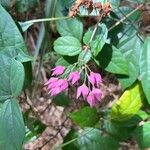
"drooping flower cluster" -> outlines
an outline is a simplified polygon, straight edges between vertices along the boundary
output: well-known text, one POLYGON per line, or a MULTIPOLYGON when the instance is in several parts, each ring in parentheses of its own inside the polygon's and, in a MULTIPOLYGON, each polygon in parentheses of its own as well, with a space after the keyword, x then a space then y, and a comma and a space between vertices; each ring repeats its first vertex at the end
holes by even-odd
MULTIPOLYGON (((100 89, 100 85, 102 81, 101 75, 99 73, 95 73, 91 71, 90 72, 89 74, 85 74, 85 79, 86 79, 82 85, 77 88, 77 95, 76 97, 77 99, 81 96, 89 103, 91 107, 95 106, 96 105, 98 101, 100 101, 102 96, 102 92, 100 89)), ((61 78, 61 76, 65 71, 65 67, 61 66, 58 66, 53 69, 52 70, 52 77, 44 84, 46 85, 49 92, 50 96, 54 96, 58 94, 67 90, 68 90, 69 85, 75 85, 80 79, 80 73, 77 71, 71 71, 68 76, 69 77, 63 78, 61 78)))

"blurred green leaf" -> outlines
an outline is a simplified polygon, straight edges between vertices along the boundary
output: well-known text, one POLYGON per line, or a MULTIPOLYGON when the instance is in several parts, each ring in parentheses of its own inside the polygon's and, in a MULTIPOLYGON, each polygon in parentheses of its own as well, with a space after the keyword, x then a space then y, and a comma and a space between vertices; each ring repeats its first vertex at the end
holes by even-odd
POLYGON ((18 54, 15 58, 16 60, 23 63, 32 61, 33 59, 34 58, 21 51, 19 54, 18 52, 18 54))
POLYGON ((109 121, 106 121, 105 126, 107 133, 108 133, 115 138, 116 138, 120 141, 127 140, 130 136, 131 138, 131 133, 133 132, 134 128, 135 127, 129 127, 121 126, 120 124, 109 121))
POLYGON ((11 8, 15 3, 15 0, 0 0, 1 5, 7 8, 11 8))
POLYGON ((77 138, 77 140, 73 142, 72 143, 67 145, 64 148, 63 146, 63 150, 71 150, 68 148, 72 148, 74 150, 109 150, 111 146, 111 150, 118 150, 119 146, 119 142, 117 141, 113 138, 109 136, 102 136, 100 130, 99 130, 95 128, 85 128, 82 132, 78 133, 74 131, 71 131, 71 134, 70 132, 67 140, 65 137, 65 142, 67 142, 73 139, 75 138, 73 137, 77 138))
POLYGON ((150 83, 149 85, 150 81, 150 37, 147 37, 145 40, 142 50, 140 60, 140 76, 143 89, 149 104, 150 104, 150 93, 149 88, 150 90, 150 83))
POLYGON ((25 73, 24 75, 24 69, 22 64, 14 59, 12 59, 4 55, 0 54, 0 76, 1 76, 0 80, 1 84, 0 85, 0 102, 2 102, 13 96, 17 97, 18 96, 19 96, 21 91, 23 87, 25 73))
POLYGON ((72 120, 81 127, 92 127, 96 125, 98 123, 99 119, 99 115, 95 108, 90 108, 89 106, 85 106, 87 107, 84 107, 81 109, 77 111, 73 112, 69 115, 72 120))
POLYGON ((23 119, 21 112, 19 108, 19 106, 15 99, 10 99, 6 101, 5 101, 2 107, 0 115, 0 148, 3 150, 18 150, 22 149, 22 144, 24 139, 25 131, 23 119))
POLYGON ((122 75, 118 76, 120 75, 117 76, 119 80, 119 81, 124 89, 132 85, 137 79, 139 75, 139 69, 138 62, 136 58, 135 53, 134 54, 133 50, 127 50, 124 54, 124 56, 128 62, 128 68, 129 74, 128 78, 127 76, 120 76, 122 75))
POLYGON ((78 39, 75 38, 71 36, 63 36, 65 37, 61 37, 57 39, 54 43, 54 50, 59 54, 69 56, 74 56, 80 53, 82 49, 81 44, 78 39))
POLYGON ((124 89, 128 87, 133 84, 138 77, 139 75, 139 62, 140 54, 141 50, 142 42, 138 36, 137 35, 133 35, 133 36, 125 38, 121 40, 117 47, 118 47, 124 56, 127 60, 128 62, 129 76, 117 76, 121 84, 124 89))
POLYGON ((117 74, 121 74, 128 75, 128 65, 127 61, 123 55, 120 50, 113 46, 111 48, 111 46, 107 44, 108 45, 105 45, 101 52, 99 54, 95 59, 96 63, 106 70, 106 71, 117 74))
POLYGON ((142 89, 139 83, 137 83, 135 84, 123 93, 119 100, 112 106, 111 119, 115 121, 121 122, 122 121, 128 120, 132 117, 138 112, 142 105, 142 101, 144 98, 142 89))
POLYGON ((113 9, 118 8, 120 5, 120 0, 110 0, 110 3, 113 9))
POLYGON ((0 4, 0 19, 1 17, 0 26, 1 35, 0 38, 0 51, 5 51, 6 48, 11 47, 11 48, 14 47, 15 51, 26 51, 26 49, 23 38, 22 38, 21 34, 18 29, 16 25, 9 14, 8 13, 0 4))
MULTIPOLYGON (((128 14, 134 10, 135 9, 128 6, 122 6, 117 9, 114 10, 116 11, 114 11, 116 15, 120 18, 122 18, 126 16, 128 14)), ((139 18, 140 20, 140 14, 141 16, 140 10, 138 10, 133 13, 133 14, 126 18, 125 22, 129 22, 130 19, 131 22, 129 23, 133 22, 133 23, 137 21, 139 18)))
POLYGON ((68 106, 71 100, 69 99, 70 98, 63 93, 60 93, 60 94, 56 96, 53 98, 53 102, 58 106, 68 106))
POLYGON ((23 65, 18 61, 17 61, 14 59, 12 59, 11 63, 11 67, 9 71, 10 71, 10 75, 8 72, 8 74, 10 77, 10 84, 7 85, 10 86, 12 94, 12 95, 16 97, 20 95, 23 87, 25 74, 23 65))
MULTIPOLYGON (((78 138, 78 132, 77 132, 73 129, 71 129, 68 134, 64 137, 64 143, 63 141, 64 144, 74 139, 78 138)), ((73 143, 68 144, 61 149, 65 150, 80 150, 78 148, 78 144, 75 140, 75 142, 71 142, 73 143)))
POLYGON ((137 141, 141 149, 149 148, 150 146, 150 139, 149 141, 150 137, 150 122, 145 122, 147 123, 143 123, 145 124, 136 128, 133 134, 133 136, 137 141))

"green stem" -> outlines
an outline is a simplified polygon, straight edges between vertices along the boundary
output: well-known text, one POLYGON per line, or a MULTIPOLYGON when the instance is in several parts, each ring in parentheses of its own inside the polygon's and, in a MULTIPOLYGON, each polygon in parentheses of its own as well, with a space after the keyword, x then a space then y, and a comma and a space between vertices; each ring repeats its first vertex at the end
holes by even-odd
POLYGON ((57 147, 52 149, 53 150, 57 150, 66 146, 70 144, 71 143, 76 142, 74 141, 78 140, 78 138, 86 135, 92 131, 93 130, 95 129, 93 127, 92 129, 88 131, 83 134, 81 133, 82 134, 77 137, 61 145, 57 147))
POLYGON ((66 16, 64 17, 50 18, 37 19, 33 20, 26 21, 25 23, 30 24, 41 22, 54 21, 66 19, 72 18, 70 16, 66 16))

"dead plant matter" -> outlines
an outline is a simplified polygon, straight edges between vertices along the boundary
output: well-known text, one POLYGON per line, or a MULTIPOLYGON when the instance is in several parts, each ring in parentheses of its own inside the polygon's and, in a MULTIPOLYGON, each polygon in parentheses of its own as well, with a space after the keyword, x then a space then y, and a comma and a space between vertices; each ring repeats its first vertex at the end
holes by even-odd
POLYGON ((89 12, 91 12, 95 9, 99 12, 99 16, 101 14, 103 14, 103 16, 108 16, 111 10, 111 8, 112 8, 110 3, 108 2, 103 4, 99 2, 94 3, 92 0, 76 0, 75 4, 71 7, 69 14, 70 17, 74 17, 77 16, 78 12, 79 12, 79 8, 82 6, 86 8, 86 10, 87 8, 89 12))

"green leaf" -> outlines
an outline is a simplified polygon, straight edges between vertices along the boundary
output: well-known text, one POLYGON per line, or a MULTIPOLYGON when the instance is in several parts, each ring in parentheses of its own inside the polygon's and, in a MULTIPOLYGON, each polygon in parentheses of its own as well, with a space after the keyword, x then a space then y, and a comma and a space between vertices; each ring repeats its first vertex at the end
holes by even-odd
POLYGON ((138 62, 136 58, 135 53, 134 54, 133 50, 129 51, 126 51, 126 53, 124 53, 124 56, 128 62, 128 67, 129 75, 128 77, 124 76, 118 76, 119 81, 124 89, 132 85, 137 79, 139 75, 139 71, 138 62))
POLYGON ((136 114, 143 120, 146 120, 149 116, 150 115, 146 112, 141 110, 136 114))
POLYGON ((82 65, 88 63, 91 59, 92 55, 90 50, 83 50, 79 55, 78 60, 81 66, 82 65))
POLYGON ((25 21, 27 22, 18 22, 23 32, 27 31, 29 27, 33 25, 35 23, 31 22, 25 21))
POLYGON ((142 105, 142 101, 144 98, 143 94, 142 89, 139 83, 137 83, 132 86, 132 87, 125 91, 118 101, 113 105, 111 115, 111 119, 115 121, 119 121, 119 122, 127 120, 134 116, 140 109, 142 105))
POLYGON ((12 59, 9 57, 8 57, 5 55, 0 54, 0 77, 1 75, 0 82, 0 102, 1 102, 13 96, 19 96, 20 93, 22 89, 24 81, 24 69, 22 64, 14 59, 12 59))
POLYGON ((10 47, 15 47, 17 50, 22 51, 20 50, 25 51, 26 51, 26 48, 22 37, 17 27, 11 17, 5 9, 0 5, 0 19, 1 17, 0 26, 0 51, 4 51, 6 47, 7 48, 10 47))
POLYGON ((121 126, 120 124, 109 121, 107 121, 105 122, 105 126, 107 133, 108 133, 119 140, 120 141, 127 140, 130 136, 131 138, 131 134, 133 131, 134 127, 129 127, 121 126))
POLYGON ((84 136, 81 136, 78 138, 79 150, 106 150, 110 149, 111 146, 111 150, 118 150, 119 146, 119 142, 113 139, 112 137, 108 136, 104 136, 104 137, 100 134, 100 130, 92 128, 89 128, 85 129, 81 134, 84 136))
POLYGON ((22 149, 22 146, 25 135, 25 131, 23 119, 21 112, 19 108, 19 106, 15 99, 10 99, 6 101, 5 102, 2 107, 2 109, 0 115, 0 148, 3 150, 18 150, 22 149))
POLYGON ((105 45, 103 49, 100 53, 95 59, 96 63, 106 70, 106 71, 117 74, 121 74, 128 75, 128 65, 127 61, 124 57, 120 50, 113 46, 112 48, 110 45, 105 45))
POLYGON ((140 76, 143 89, 149 104, 150 104, 150 93, 149 88, 150 90, 150 83, 149 85, 150 81, 150 37, 149 37, 145 40, 141 54, 140 61, 140 76))
POLYGON ((96 33, 93 38, 92 41, 90 41, 92 36, 93 36, 93 34, 95 27, 93 27, 89 28, 87 32, 85 34, 83 38, 83 40, 84 44, 89 45, 91 49, 91 53, 92 52, 94 56, 97 56, 102 49, 104 45, 106 42, 108 34, 108 30, 105 24, 99 24, 97 28, 96 33))
MULTIPOLYGON (((122 6, 120 7, 119 8, 114 10, 115 14, 120 18, 122 18, 133 11, 135 9, 128 6, 122 6)), ((131 22, 135 22, 139 19, 140 19, 141 14, 140 10, 138 10, 133 13, 133 14, 126 18, 129 18, 124 21, 125 22, 126 21, 127 23, 129 19, 131 22)))
POLYGON ((133 84, 138 77, 139 75, 139 60, 141 49, 142 43, 138 36, 137 35, 133 35, 133 36, 125 38, 123 38, 120 42, 117 47, 121 50, 122 53, 128 62, 128 68, 129 74, 128 78, 127 76, 118 76, 118 78, 121 84, 124 89, 128 87, 133 84))
MULTIPOLYGON (((56 26, 58 31, 61 36, 72 36, 78 39, 79 40, 83 39, 82 38, 83 30, 83 23, 81 22, 82 21, 76 18, 72 18, 64 20, 56 21, 56 26)), ((60 17, 64 16, 62 12, 63 12, 63 7, 61 6, 61 2, 58 2, 56 7, 56 11, 55 15, 56 17, 60 17)))
POLYGON ((55 64, 56 66, 60 65, 68 67, 69 66, 77 62, 77 56, 70 56, 72 57, 68 56, 63 56, 62 58, 61 56, 55 64))
POLYGON ((21 92, 23 87, 25 74, 23 65, 19 62, 14 59, 13 58, 11 62, 10 75, 10 84, 9 84, 11 88, 12 95, 16 97, 20 95, 21 92))
MULTIPOLYGON (((65 136, 63 144, 64 143, 65 144, 70 141, 74 139, 78 138, 78 132, 77 132, 73 129, 72 128, 66 136, 65 136)), ((70 149, 74 150, 78 150, 78 145, 76 141, 74 142, 73 142, 69 144, 68 144, 61 149, 65 150, 72 150, 70 149)))
POLYGON ((113 9, 118 8, 120 5, 120 0, 110 0, 110 3, 113 9))
POLYGON ((88 106, 85 107, 77 111, 73 112, 69 115, 71 119, 81 127, 92 127, 96 125, 98 123, 99 119, 99 115, 96 110, 95 108, 91 108, 88 106))
POLYGON ((15 1, 9 0, 0 0, 0 2, 2 5, 3 6, 9 8, 10 8, 14 5, 15 1))
POLYGON ((34 58, 21 51, 19 54, 18 52, 18 54, 15 58, 16 60, 23 63, 32 61, 33 59, 34 58))
POLYGON ((60 94, 56 96, 53 98, 53 102, 58 106, 68 106, 71 100, 67 97, 69 96, 66 96, 64 93, 60 93, 60 94))
POLYGON ((146 118, 147 120, 149 116, 150 115, 145 112, 141 110, 139 110, 133 117, 127 120, 125 120, 120 122, 114 121, 112 122, 119 126, 125 128, 123 127, 128 128, 132 128, 133 127, 134 129, 137 125, 138 124, 142 121, 146 120, 146 118))
MULTIPOLYGON (((139 36, 141 35, 134 34, 133 35, 127 36, 124 35, 120 40, 118 45, 117 46, 118 50, 119 48, 123 54, 126 54, 127 52, 132 50, 136 58, 136 59, 138 62, 139 63, 140 59, 139 61, 140 57, 141 49, 143 44, 142 39, 143 38, 139 36)), ((138 65, 139 68, 139 64, 138 65)))
POLYGON ((65 142, 72 140, 73 137, 77 138, 77 140, 70 144, 64 147, 63 150, 71 150, 68 148, 72 148, 74 150, 109 150, 111 146, 111 150, 118 150, 119 146, 119 142, 117 141, 113 138, 109 136, 102 136, 100 130, 99 130, 95 128, 85 128, 82 132, 78 133, 74 131, 72 131, 72 132, 68 137, 70 138, 66 139, 65 138, 65 142), (78 134, 78 138, 77 136, 78 134))
POLYGON ((59 54, 69 56, 74 56, 80 53, 82 49, 81 44, 78 39, 75 38, 71 36, 63 36, 65 37, 61 37, 57 39, 54 43, 54 50, 59 54))
POLYGON ((150 146, 150 139, 149 141, 150 137, 150 122, 146 122, 145 124, 144 122, 144 125, 137 127, 133 134, 133 136, 137 141, 141 149, 149 148, 150 146))

